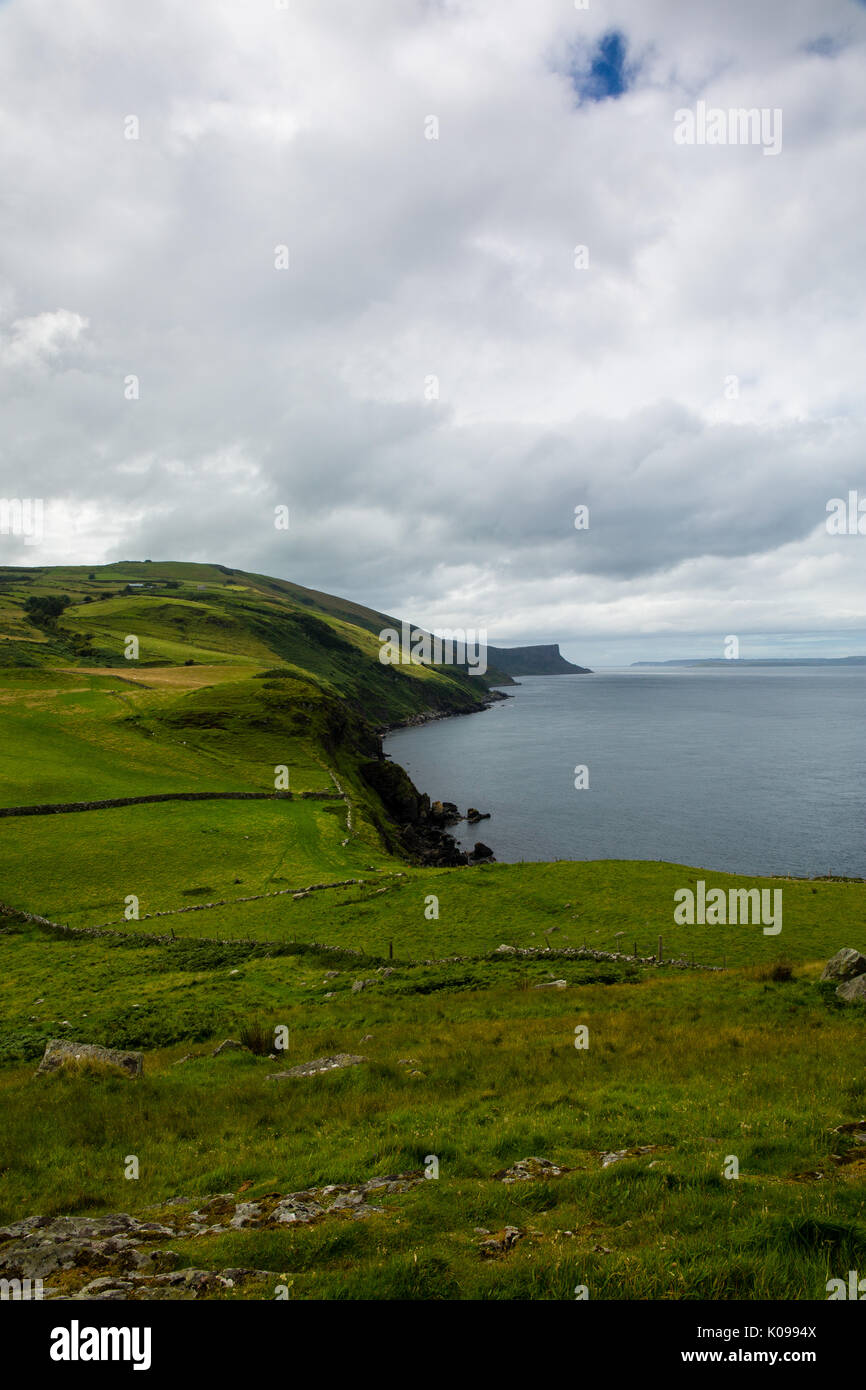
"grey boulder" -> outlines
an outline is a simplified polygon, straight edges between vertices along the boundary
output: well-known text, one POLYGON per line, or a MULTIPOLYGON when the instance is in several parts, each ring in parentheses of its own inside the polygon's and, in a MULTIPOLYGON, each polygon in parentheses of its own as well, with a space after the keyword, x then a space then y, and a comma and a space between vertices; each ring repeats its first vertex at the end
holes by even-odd
POLYGON ((858 951, 852 948, 844 948, 838 952, 829 960, 820 977, 821 981, 837 980, 842 981, 853 979, 866 973, 866 958, 858 951))
POLYGON ((143 1065, 143 1053, 117 1050, 94 1044, 78 1042, 68 1039, 50 1039, 46 1045, 43 1057, 37 1070, 37 1075, 53 1071, 65 1066, 74 1066, 83 1062, 92 1062, 117 1068, 131 1077, 138 1077, 142 1075, 143 1065))
POLYGON ((859 1002, 866 1003, 866 973, 845 982, 836 989, 836 996, 846 1002, 859 1002))

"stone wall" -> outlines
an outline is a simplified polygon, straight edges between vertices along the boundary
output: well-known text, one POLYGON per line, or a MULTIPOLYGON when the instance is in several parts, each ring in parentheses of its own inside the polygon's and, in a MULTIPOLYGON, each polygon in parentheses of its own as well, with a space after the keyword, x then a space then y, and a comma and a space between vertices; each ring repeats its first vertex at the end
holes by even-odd
POLYGON ((279 799, 344 800, 343 796, 336 792, 326 791, 308 791, 297 793, 289 791, 259 792, 230 792, 183 792, 154 794, 102 800, 7 807, 0 807, 0 817, 69 813, 113 808, 141 804, 180 801, 279 799))

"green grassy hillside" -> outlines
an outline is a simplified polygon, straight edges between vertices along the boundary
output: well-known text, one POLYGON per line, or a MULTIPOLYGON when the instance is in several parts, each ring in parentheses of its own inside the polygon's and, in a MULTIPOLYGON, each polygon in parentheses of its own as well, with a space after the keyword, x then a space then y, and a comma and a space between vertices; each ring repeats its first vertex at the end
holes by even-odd
MULTIPOLYGON (((866 1261, 865 1152, 853 1127, 864 1115, 863 1006, 843 1005, 818 979, 823 961, 843 945, 866 947, 866 885, 849 882, 736 879, 698 867, 622 862, 436 867, 420 863, 397 816, 423 802, 394 769, 387 805, 374 788, 381 726, 423 714, 480 710, 487 685, 454 670, 380 665, 377 632, 395 621, 344 600, 218 566, 140 563, 0 573, 0 809, 182 794, 257 793, 258 800, 176 800, 0 818, 0 965, 4 984, 0 1036, 0 1221, 36 1214, 180 1213, 220 1192, 248 1199, 420 1169, 435 1155, 440 1177, 383 1198, 381 1209, 355 1221, 350 1210, 290 1228, 259 1227, 171 1240, 178 1267, 250 1266, 258 1275, 219 1297, 271 1297, 278 1281, 299 1298, 572 1298, 579 1283, 595 1298, 823 1298, 825 1281, 866 1261), (711 885, 782 889, 785 921, 779 937, 752 927, 674 926, 673 893, 702 877, 711 885), (53 1036, 144 1051, 144 1076, 136 1081, 84 1065, 36 1078, 34 1065, 53 1036), (266 1078, 285 1067, 337 1052, 364 1057, 349 1070, 275 1084, 266 1078), (504 1184, 501 1170, 533 1154, 565 1170, 554 1178, 504 1184), (664 953, 715 971, 591 957, 582 949, 654 957, 660 935, 664 953), (221 1039, 259 1036, 266 1050, 210 1055, 221 1039), (520 1233, 512 1249, 481 1248, 508 1225, 520 1233), (288 1054, 268 1058, 277 1027, 288 1029, 288 1054), (141 1162, 136 1182, 123 1176, 128 1154, 141 1162), (288 793, 275 796, 278 769, 288 769, 288 793), (123 656, 129 635, 139 638, 138 660, 123 656), (738 1157, 740 1178, 724 1176, 729 1156, 738 1157)), ((49 1280, 55 1291, 73 1293, 106 1268, 95 1257, 49 1280)), ((0 1233, 0 1274, 13 1244, 0 1233)))

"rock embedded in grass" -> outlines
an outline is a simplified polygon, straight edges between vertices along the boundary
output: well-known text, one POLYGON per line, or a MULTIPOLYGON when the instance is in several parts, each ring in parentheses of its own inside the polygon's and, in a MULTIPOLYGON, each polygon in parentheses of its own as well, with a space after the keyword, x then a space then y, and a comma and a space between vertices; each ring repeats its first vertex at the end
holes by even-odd
POLYGON ((836 996, 846 1002, 857 1002, 866 1003, 866 974, 862 974, 846 981, 836 988, 836 996))
POLYGON ((37 1076, 67 1066, 74 1066, 89 1063, 117 1068, 132 1078, 141 1077, 143 1069, 143 1053, 138 1051, 124 1051, 108 1048, 95 1044, 79 1042, 69 1039, 50 1039, 46 1045, 43 1057, 37 1070, 37 1076))
POLYGON ((866 1119, 862 1119, 857 1121, 843 1123, 835 1127, 831 1132, 841 1134, 853 1134, 855 1137, 855 1142, 862 1142, 866 1143, 866 1119))
POLYGON ((640 1157, 655 1151, 660 1147, 656 1144, 649 1144, 616 1151, 609 1151, 600 1153, 601 1163, 604 1168, 630 1157, 640 1157))
POLYGON ((518 1227, 506 1226, 501 1234, 492 1237, 481 1242, 480 1251, 483 1257, 495 1257, 507 1253, 515 1246, 517 1242, 525 1234, 518 1227))
POLYGON ((628 1150, 623 1150, 619 1151, 609 1151, 601 1154, 601 1167, 605 1168, 628 1157, 628 1150))
POLYGON ((317 1059, 271 1075, 266 1079, 276 1081, 293 1078, 312 1076, 337 1069, 354 1066, 366 1062, 366 1058, 362 1056, 349 1054, 336 1054, 332 1056, 317 1059))
POLYGON ((853 948, 843 948, 830 959, 824 969, 820 978, 821 982, 834 980, 847 981, 866 974, 866 958, 860 952, 853 948))
POLYGON ((150 1299, 193 1298, 214 1296, 235 1287, 253 1283, 274 1284, 280 1280, 273 1272, 264 1270, 231 1268, 220 1271, 189 1268, 155 1275, 128 1275, 121 1278, 105 1276, 93 1280, 76 1294, 77 1299, 87 1301, 108 1301, 150 1299))
POLYGON ((101 1217, 31 1217, 0 1228, 0 1270, 4 1277, 43 1278, 68 1270, 90 1265, 115 1266, 122 1271, 153 1271, 158 1263, 153 1254, 139 1249, 141 1245, 175 1236, 175 1229, 161 1223, 139 1219, 124 1212, 101 1217))
POLYGON ((551 1178, 561 1176, 570 1171, 568 1168, 558 1165, 547 1159, 534 1156, 530 1156, 518 1161, 509 1168, 494 1174, 495 1178, 505 1183, 551 1178))
POLYGON ((215 1057, 229 1051, 250 1051, 247 1047, 238 1040, 229 1038, 225 1040, 210 1054, 215 1057))
POLYGON ((175 1289, 180 1297, 221 1297, 236 1284, 278 1278, 267 1271, 233 1267, 211 1270, 182 1266, 182 1257, 164 1244, 169 1241, 307 1224, 329 1218, 359 1220, 388 1210, 369 1199, 405 1193, 425 1182, 425 1173, 417 1171, 375 1177, 356 1184, 334 1184, 292 1193, 270 1192, 256 1199, 241 1199, 234 1193, 215 1194, 193 1209, 191 1200, 177 1196, 164 1203, 158 1221, 118 1212, 102 1216, 32 1216, 0 1227, 0 1277, 30 1279, 62 1275, 70 1282, 57 1297, 95 1299, 171 1298, 175 1289))

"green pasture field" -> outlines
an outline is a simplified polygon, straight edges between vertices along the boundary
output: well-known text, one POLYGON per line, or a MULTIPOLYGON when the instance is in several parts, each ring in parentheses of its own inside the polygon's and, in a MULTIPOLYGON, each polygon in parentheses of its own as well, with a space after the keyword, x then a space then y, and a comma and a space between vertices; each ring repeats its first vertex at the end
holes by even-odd
POLYGON ((358 876, 362 884, 316 892, 298 900, 290 896, 227 904, 129 926, 184 936, 276 942, 316 942, 409 961, 492 952, 501 945, 553 950, 586 946, 608 952, 656 956, 661 936, 663 955, 718 967, 783 961, 824 961, 844 942, 863 939, 866 891, 861 883, 780 879, 750 879, 670 864, 615 861, 480 866, 452 869, 414 869, 352 838, 343 848, 345 812, 340 802, 261 805, 194 803, 93 812, 65 818, 66 832, 58 835, 54 817, 16 821, 10 839, 22 865, 29 862, 26 890, 13 905, 79 925, 96 925, 92 906, 119 902, 133 865, 142 900, 165 909, 281 888, 283 875, 294 887, 358 876), (766 936, 761 925, 675 925, 673 892, 703 879, 715 888, 756 887, 782 891, 782 931, 766 936), (45 883, 67 881, 70 889, 63 899, 47 894, 61 918, 46 910, 39 875, 45 883), (170 836, 163 865, 138 852, 158 843, 162 825, 170 836), (206 869, 214 844, 224 862, 208 878, 206 869), (95 884, 93 901, 87 898, 87 882, 95 884), (267 841, 271 833, 283 836, 277 845, 267 841), (209 891, 190 894, 201 883, 209 891), (122 862, 131 867, 118 877, 122 862))
POLYGON ((439 1159, 440 1179, 386 1203, 386 1215, 283 1232, 246 1232, 173 1244, 184 1261, 213 1268, 239 1263, 289 1278, 292 1298, 573 1298, 575 1284, 588 1284, 593 1298, 821 1298, 827 1278, 863 1262, 866 1244, 862 1179, 866 1162, 831 1130, 863 1113, 862 1021, 805 973, 778 984, 752 970, 674 975, 579 963, 563 965, 567 991, 534 991, 544 967, 504 961, 470 983, 406 966, 377 977, 376 962, 311 953, 263 958, 244 948, 182 942, 167 947, 64 940, 17 925, 2 935, 4 973, 17 1016, 7 1024, 25 1052, 67 1019, 75 1033, 117 1045, 146 1044, 146 1075, 140 1082, 67 1073, 34 1080, 32 1063, 10 1058, 1 1070, 0 1219, 30 1213, 148 1210, 179 1194, 192 1201, 244 1186, 247 1197, 422 1168, 431 1153, 439 1159), (245 1053, 210 1058, 213 1042, 253 1020, 289 1028, 289 1050, 279 1063, 245 1053), (350 1071, 274 1085, 264 1078, 282 1066, 337 1051, 354 1051, 368 1060, 350 1071), (494 1174, 532 1153, 572 1170, 557 1180, 506 1186, 494 1174), (512 1255, 489 1263, 482 1258, 477 1227, 493 1232, 514 1224, 525 1234, 512 1255), (342 981, 373 975, 376 985, 323 998, 328 968, 342 981), (604 1169, 603 1152, 652 1147, 604 1169), (139 1155, 141 1179, 125 1182, 124 1158, 139 1155), (576 1024, 589 1027, 589 1048, 573 1047, 576 1024), (730 1154, 740 1161, 736 1183, 722 1176, 730 1154))
MULTIPOLYGON (((72 926, 91 926, 124 921, 125 898, 136 895, 142 915, 197 903, 307 886, 310 882, 350 877, 369 860, 369 851, 358 841, 344 848, 346 809, 342 801, 280 800, 272 801, 216 801, 159 803, 67 814, 0 819, 4 864, 11 878, 4 886, 4 902, 72 926)), ((173 919, 157 919, 153 928, 165 931, 176 924, 173 919)))

